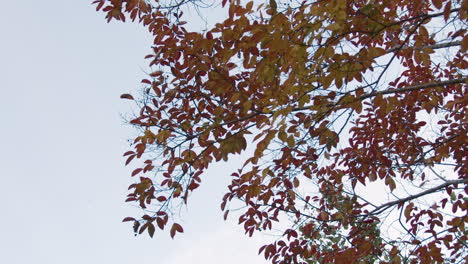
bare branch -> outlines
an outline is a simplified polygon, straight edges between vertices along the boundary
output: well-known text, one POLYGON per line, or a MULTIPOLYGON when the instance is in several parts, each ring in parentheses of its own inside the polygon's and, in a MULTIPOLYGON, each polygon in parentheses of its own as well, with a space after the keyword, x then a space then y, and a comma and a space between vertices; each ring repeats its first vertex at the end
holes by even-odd
POLYGON ((400 199, 383 204, 378 207, 369 213, 369 215, 375 215, 380 213, 384 211, 388 208, 396 205, 404 203, 408 201, 416 199, 422 196, 424 196, 438 191, 451 185, 453 185, 463 183, 468 183, 468 179, 460 179, 458 180, 451 180, 444 183, 435 187, 431 188, 417 194, 411 195, 405 198, 400 199))
POLYGON ((363 100, 372 97, 376 96, 380 94, 389 94, 403 92, 432 88, 449 85, 456 84, 464 83, 468 80, 465 78, 458 78, 460 79, 447 80, 445 81, 428 83, 405 87, 394 89, 390 89, 381 91, 377 91, 363 95, 359 97, 359 100, 363 100))
POLYGON ((461 41, 455 41, 451 42, 440 43, 436 44, 417 47, 403 45, 399 45, 387 50, 387 54, 390 53, 400 50, 402 50, 412 48, 416 50, 423 50, 428 48, 433 49, 438 49, 452 47, 461 45, 461 41))

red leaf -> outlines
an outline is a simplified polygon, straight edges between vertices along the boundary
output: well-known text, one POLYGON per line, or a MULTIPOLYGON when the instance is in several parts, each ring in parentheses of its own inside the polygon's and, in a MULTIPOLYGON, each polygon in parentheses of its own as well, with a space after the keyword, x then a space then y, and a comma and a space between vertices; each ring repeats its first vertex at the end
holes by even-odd
POLYGON ((162 218, 158 217, 157 219, 156 217, 156 222, 159 228, 162 230, 164 229, 164 223, 162 218))
POLYGON ((149 224, 148 227, 148 232, 151 238, 152 237, 153 237, 155 232, 155 228, 153 224, 149 224))
POLYGON ((445 6, 443 13, 444 18, 445 22, 447 22, 450 16, 451 10, 451 1, 448 1, 446 5, 445 6))
POLYGON ((136 175, 143 170, 142 168, 138 168, 134 170, 131 175, 132 175, 132 177, 136 175))
POLYGON ((127 217, 125 218, 124 218, 122 222, 136 221, 135 220, 135 218, 131 217, 127 217))
POLYGON ((133 151, 128 151, 124 153, 123 156, 127 156, 134 153, 133 151))
POLYGON ((119 97, 122 99, 125 99, 134 100, 133 96, 129 94, 123 94, 119 97))
POLYGON ((156 211, 156 215, 161 216, 167 215, 167 213, 162 211, 158 211, 157 213, 156 211))
POLYGON ((170 234, 173 239, 174 237, 176 233, 176 232, 183 233, 183 229, 182 226, 176 223, 174 223, 170 231, 170 234))
POLYGON ((128 165, 136 156, 137 155, 132 155, 128 157, 126 161, 125 165, 128 165))
POLYGON ((442 0, 432 0, 433 5, 438 9, 441 9, 442 7, 442 0))
POLYGON ((97 2, 96 11, 99 11, 102 7, 104 5, 104 1, 102 0, 97 0, 93 2, 92 3, 92 4, 96 4, 97 2))
POLYGON ((268 245, 262 245, 264 246, 260 247, 258 254, 260 255, 262 252, 267 246, 268 245))

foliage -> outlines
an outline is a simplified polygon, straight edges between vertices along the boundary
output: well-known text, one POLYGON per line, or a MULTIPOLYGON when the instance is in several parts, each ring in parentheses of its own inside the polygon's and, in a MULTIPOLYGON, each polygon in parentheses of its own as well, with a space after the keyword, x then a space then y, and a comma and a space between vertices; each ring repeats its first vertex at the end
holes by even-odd
POLYGON ((133 100, 142 111, 130 122, 142 132, 134 139, 133 150, 126 152, 127 164, 136 158, 143 162, 131 175, 140 177, 129 189, 128 201, 136 203, 148 213, 139 218, 128 217, 124 220, 133 222, 135 232, 154 234, 156 225, 161 230, 170 225, 171 236, 184 231, 171 215, 171 210, 187 200, 200 185, 205 172, 215 161, 228 161, 238 154, 245 158, 245 164, 232 174, 232 180, 221 206, 227 216, 230 208, 240 203, 244 206, 239 220, 248 235, 286 225, 282 237, 259 250, 271 263, 426 263, 465 262, 467 258, 467 234, 466 229, 468 202, 465 196, 468 191, 468 128, 466 68, 468 0, 345 0, 244 2, 222 0, 222 6, 228 10, 226 19, 204 32, 189 32, 182 9, 203 3, 199 1, 96 0, 97 9, 105 12, 108 20, 129 18, 141 22, 154 37, 152 52, 146 57, 153 70, 142 82, 146 88, 141 99, 125 93, 122 98, 133 100), (369 193, 376 188, 380 190, 378 196, 369 193))

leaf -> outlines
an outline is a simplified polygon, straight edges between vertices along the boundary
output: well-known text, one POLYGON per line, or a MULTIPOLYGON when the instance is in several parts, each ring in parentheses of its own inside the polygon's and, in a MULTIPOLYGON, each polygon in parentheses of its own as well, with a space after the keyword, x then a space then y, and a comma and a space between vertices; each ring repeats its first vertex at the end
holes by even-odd
POLYGON ((176 233, 176 232, 183 233, 183 227, 176 223, 174 223, 171 228, 170 232, 171 238, 175 238, 174 237, 176 233))
POLYGON ((391 176, 387 176, 385 179, 385 184, 389 186, 391 191, 393 191, 396 187, 395 182, 391 176))
POLYGON ((251 1, 247 3, 245 8, 248 12, 252 10, 253 5, 253 1, 251 1))
POLYGON ((138 168, 134 170, 131 175, 132 177, 136 175, 142 171, 144 169, 140 168, 138 168))
POLYGON ((438 9, 441 9, 442 7, 442 0, 432 0, 432 4, 438 9))
POLYGON ((451 1, 447 1, 447 2, 444 9, 443 14, 445 22, 447 22, 450 16, 451 10, 452 10, 451 7, 451 1))
POLYGON ((411 217, 411 213, 413 209, 414 205, 415 204, 411 203, 405 208, 404 214, 406 218, 406 222, 408 222, 409 221, 411 217))
POLYGON ((461 50, 462 52, 466 52, 468 49, 468 35, 465 35, 463 38, 463 39, 461 43, 461 50))
POLYGON ((123 94, 119 97, 122 99, 134 100, 133 96, 129 94, 123 94))
POLYGON ((149 224, 148 225, 148 233, 152 239, 152 236, 153 238, 155 232, 155 228, 153 224, 151 223, 149 224))
POLYGON ((127 159, 125 163, 125 165, 127 165, 137 156, 135 155, 130 155, 127 159))
POLYGON ((128 151, 124 153, 123 156, 127 156, 135 153, 133 152, 135 151, 128 151))
POLYGON ((277 6, 277 4, 275 0, 270 0, 269 2, 271 10, 272 10, 272 15, 276 14, 277 6))
POLYGON ((123 219, 122 222, 136 221, 135 220, 135 218, 131 217, 127 217, 123 219))
POLYGON ((156 222, 158 226, 161 230, 163 230, 165 225, 163 219, 159 217, 157 217, 156 220, 156 222))
POLYGON ((171 71, 174 76, 174 77, 179 78, 183 78, 183 76, 182 72, 178 69, 174 67, 171 67, 171 71))

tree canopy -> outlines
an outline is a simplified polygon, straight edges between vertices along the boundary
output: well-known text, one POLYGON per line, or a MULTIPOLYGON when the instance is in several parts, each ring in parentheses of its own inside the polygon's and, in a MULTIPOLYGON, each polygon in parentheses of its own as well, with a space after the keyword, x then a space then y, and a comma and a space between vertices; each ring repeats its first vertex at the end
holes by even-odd
POLYGON ((136 182, 129 187, 128 202, 135 203, 145 210, 146 214, 123 219, 133 223, 135 233, 148 232, 152 237, 156 228, 169 230, 171 236, 184 230, 172 213, 175 208, 185 203, 203 182, 204 172, 216 161, 228 161, 239 154, 246 160, 242 168, 233 168, 231 182, 221 203, 226 218, 231 208, 242 206, 239 221, 249 236, 277 227, 283 228, 280 238, 260 248, 258 252, 274 263, 466 263, 468 250, 466 229, 468 202, 466 198, 468 178, 467 47, 468 0, 344 0, 290 1, 282 0, 256 1, 224 0, 218 3, 228 10, 225 19, 206 30, 193 32, 186 28, 191 19, 182 10, 205 4, 199 0, 98 0, 93 3, 105 13, 108 21, 129 19, 140 22, 154 38, 148 60, 151 73, 141 82, 145 87, 140 97, 124 93, 121 97, 135 102, 140 111, 130 122, 140 131, 130 151, 126 152, 127 164, 138 160, 138 167, 133 172, 136 182))

